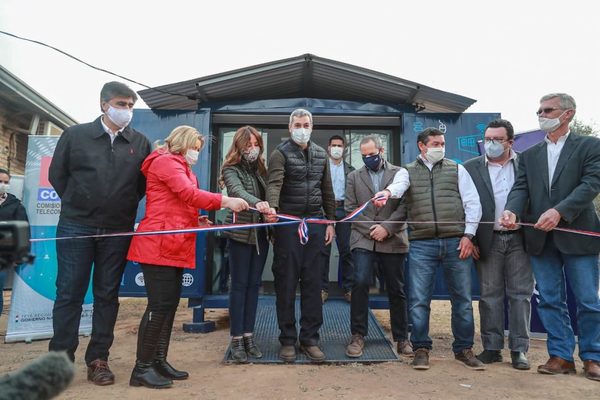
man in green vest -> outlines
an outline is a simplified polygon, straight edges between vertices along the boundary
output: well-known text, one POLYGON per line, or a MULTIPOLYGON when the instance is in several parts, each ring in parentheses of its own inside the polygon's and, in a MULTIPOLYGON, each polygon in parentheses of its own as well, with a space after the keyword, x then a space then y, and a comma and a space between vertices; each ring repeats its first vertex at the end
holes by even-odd
POLYGON ((432 340, 429 335, 430 305, 434 286, 436 270, 439 264, 443 266, 445 281, 449 290, 452 306, 451 324, 454 338, 453 347, 455 359, 471 369, 484 371, 485 365, 473 354, 474 324, 471 294, 471 275, 474 246, 472 241, 482 214, 478 192, 470 176, 463 166, 445 157, 445 144, 443 132, 434 128, 428 128, 418 134, 417 143, 420 153, 416 160, 397 172, 392 183, 374 196, 380 200, 374 201, 376 206, 383 206, 389 197, 405 197, 408 218, 410 247, 408 261, 408 283, 409 319, 412 323, 411 341, 415 354, 412 364, 415 370, 429 370, 429 353, 432 348, 432 340))

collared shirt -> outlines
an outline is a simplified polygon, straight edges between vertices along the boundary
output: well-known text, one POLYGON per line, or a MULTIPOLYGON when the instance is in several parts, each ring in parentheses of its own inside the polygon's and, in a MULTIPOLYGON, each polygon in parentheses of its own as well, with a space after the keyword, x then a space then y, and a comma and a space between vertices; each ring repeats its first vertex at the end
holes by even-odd
POLYGON ((122 132, 124 128, 122 128, 114 132, 104 123, 103 119, 104 115, 100 118, 100 119, 102 126, 106 133, 108 133, 111 140, 111 144, 114 143, 115 138, 122 132))
MULTIPOLYGON (((465 215, 465 229, 464 233, 475 235, 480 220, 482 215, 482 210, 478 193, 475 185, 467 170, 460 164, 458 164, 458 187, 465 215)), ((393 181, 386 189, 390 191, 391 195, 398 198, 402 196, 410 186, 410 181, 408 172, 405 168, 401 168, 395 175, 393 181)), ((434 167, 427 159, 419 155, 419 156, 430 171, 434 167)))
POLYGON ((516 157, 516 153, 512 150, 509 158, 503 165, 489 160, 485 155, 485 161, 491 181, 494 196, 495 204, 494 230, 507 230, 498 223, 505 207, 507 198, 515 180, 514 165, 516 157))
POLYGON ((568 137, 570 133, 570 129, 567 133, 559 138, 555 144, 546 136, 544 139, 547 144, 547 162, 548 160, 549 190, 550 190, 553 179, 553 177, 560 154, 568 137))
POLYGON ((329 162, 331 174, 333 188, 336 201, 343 201, 345 198, 345 182, 344 167, 344 163, 342 160, 339 164, 335 164, 329 157, 329 162))
POLYGON ((386 161, 382 162, 381 166, 378 171, 372 171, 371 169, 367 168, 367 170, 369 173, 374 189, 375 193, 380 191, 380 186, 384 171, 385 166, 385 162, 386 161))

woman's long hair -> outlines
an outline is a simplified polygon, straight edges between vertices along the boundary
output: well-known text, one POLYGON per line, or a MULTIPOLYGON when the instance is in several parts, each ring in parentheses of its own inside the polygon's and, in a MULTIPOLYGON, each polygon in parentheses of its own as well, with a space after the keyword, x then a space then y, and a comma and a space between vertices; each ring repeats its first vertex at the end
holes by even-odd
POLYGON ((170 133, 168 137, 164 139, 164 143, 162 144, 157 140, 154 144, 155 149, 163 149, 171 153, 185 155, 187 150, 194 147, 197 140, 201 140, 201 148, 204 147, 204 137, 198 132, 196 128, 190 126, 182 125, 177 127, 170 133))
POLYGON ((219 182, 221 189, 225 188, 223 173, 223 171, 226 167, 240 164, 242 160, 242 154, 247 148, 252 136, 256 138, 259 149, 259 155, 256 161, 257 173, 264 176, 267 172, 263 156, 264 146, 262 137, 259 131, 252 126, 246 125, 237 130, 234 136, 232 144, 225 157, 225 159, 221 168, 221 172, 219 182))

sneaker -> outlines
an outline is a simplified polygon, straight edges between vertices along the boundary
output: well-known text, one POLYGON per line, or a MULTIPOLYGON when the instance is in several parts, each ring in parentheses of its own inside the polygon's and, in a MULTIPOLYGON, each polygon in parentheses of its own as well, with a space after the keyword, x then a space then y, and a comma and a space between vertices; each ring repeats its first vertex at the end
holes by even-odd
POLYGON ((414 354, 411 343, 409 340, 403 340, 398 342, 397 343, 397 353, 400 355, 408 357, 414 357, 414 354))
POLYGON ((503 358, 500 350, 483 350, 478 356, 477 354, 477 359, 478 359, 485 364, 489 364, 503 361, 503 358))
POLYGON ((467 368, 475 370, 485 370, 486 368, 485 364, 480 361, 474 354, 471 348, 465 349, 460 352, 455 353, 455 359, 458 361, 463 363, 467 368))
POLYGON ((357 358, 363 356, 363 349, 365 344, 365 340, 363 336, 359 334, 354 334, 351 338, 349 343, 346 347, 346 351, 345 353, 347 357, 353 358, 357 358))
POLYGON ((429 363, 429 349, 424 348, 420 348, 414 351, 414 358, 411 364, 413 369, 420 370, 427 370, 430 368, 429 363))
POLYGON ((328 298, 328 292, 324 290, 321 290, 321 297, 323 305, 327 300, 328 298))
POLYGON ((247 363, 247 354, 245 349, 244 344, 243 338, 232 338, 231 343, 231 347, 230 351, 233 362, 240 363, 247 363))
POLYGON ((349 291, 344 293, 344 299, 349 303, 351 303, 351 291, 349 291))

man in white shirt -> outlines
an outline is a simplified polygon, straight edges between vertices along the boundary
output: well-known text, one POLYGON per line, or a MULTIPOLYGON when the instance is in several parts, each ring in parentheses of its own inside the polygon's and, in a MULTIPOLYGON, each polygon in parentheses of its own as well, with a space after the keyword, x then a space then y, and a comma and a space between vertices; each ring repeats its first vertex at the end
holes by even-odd
POLYGON ((420 152, 416 160, 397 172, 392 184, 374 196, 381 199, 373 202, 378 206, 384 205, 389 197, 405 197, 408 215, 410 249, 408 261, 408 284, 409 318, 412 323, 411 340, 415 355, 412 365, 414 369, 422 370, 429 369, 429 353, 432 348, 432 340, 429 335, 430 306, 435 280, 435 273, 439 263, 443 265, 445 280, 449 290, 452 304, 452 328, 454 337, 453 350, 456 359, 470 369, 482 370, 486 367, 473 353, 474 324, 471 294, 471 279, 473 240, 481 215, 481 207, 477 190, 471 178, 462 165, 444 157, 444 134, 436 128, 427 128, 418 135, 417 142, 420 152))
POLYGON ((489 123, 485 130, 484 137, 485 155, 469 160, 463 164, 475 183, 481 200, 483 221, 497 221, 479 225, 476 235, 476 251, 474 256, 478 273, 480 292, 479 310, 481 325, 481 337, 484 350, 476 357, 486 364, 503 361, 501 351, 504 347, 505 309, 505 294, 508 301, 508 346, 511 351, 511 361, 514 369, 527 370, 531 368, 525 354, 529 347, 529 328, 533 287, 533 277, 528 257, 525 252, 522 229, 506 229, 498 222, 506 204, 506 200, 515 180, 517 165, 517 155, 512 149, 514 138, 514 128, 508 120, 498 119, 489 123))

